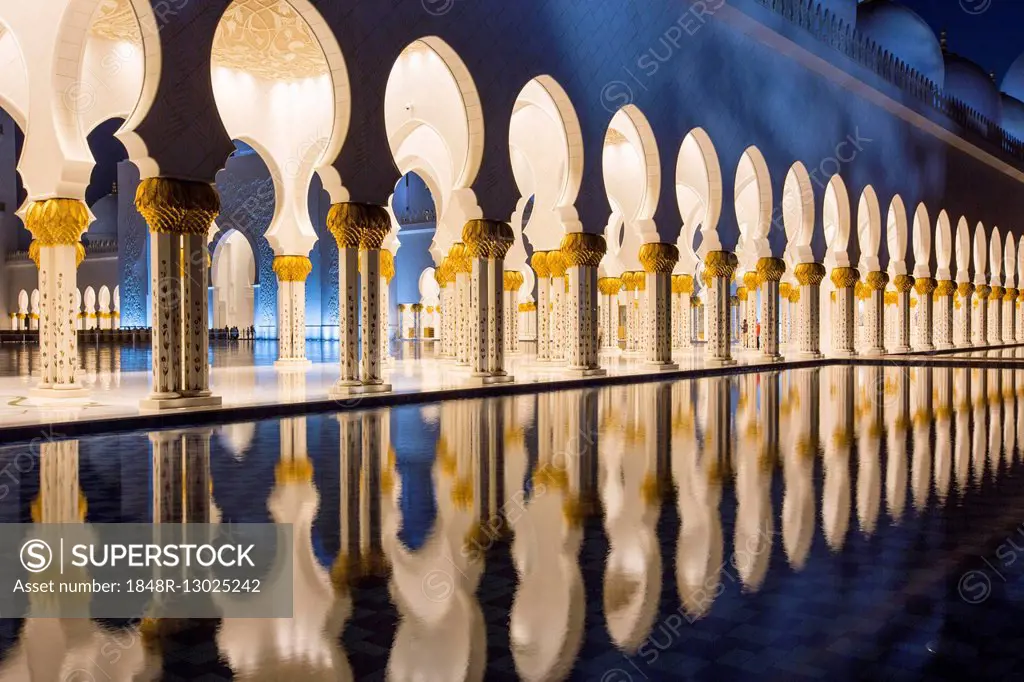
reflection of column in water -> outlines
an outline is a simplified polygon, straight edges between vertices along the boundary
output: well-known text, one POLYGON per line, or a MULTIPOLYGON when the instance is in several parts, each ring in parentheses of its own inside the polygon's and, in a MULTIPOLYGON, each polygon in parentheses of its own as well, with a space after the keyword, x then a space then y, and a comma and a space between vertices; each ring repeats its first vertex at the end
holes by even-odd
MULTIPOLYGON (((677 504, 680 522, 676 548, 676 576, 678 593, 688 618, 695 619, 707 614, 718 591, 721 569, 723 565, 723 538, 719 507, 721 495, 721 471, 714 443, 707 443, 703 449, 698 445, 693 402, 690 398, 691 382, 679 382, 673 386, 673 400, 676 416, 673 421, 673 437, 671 442, 672 472, 677 494, 677 504)), ((707 386, 724 379, 714 378, 700 382, 707 409, 707 386)))
POLYGON ((852 442, 853 406, 853 368, 849 366, 837 366, 824 370, 831 379, 829 390, 829 406, 825 412, 831 414, 832 428, 831 433, 827 432, 824 447, 824 484, 822 494, 822 523, 826 542, 832 550, 838 552, 843 548, 849 527, 851 507, 850 452, 852 442))
POLYGON ((805 564, 813 538, 815 525, 815 495, 813 479, 815 456, 811 426, 811 402, 808 395, 800 393, 813 375, 814 370, 795 370, 787 374, 790 384, 787 396, 782 406, 782 429, 786 436, 787 447, 782 450, 784 483, 785 487, 782 506, 782 527, 783 543, 790 566, 800 571, 805 564))
POLYGON ((651 631, 657 611, 661 586, 661 555, 655 527, 660 513, 661 498, 659 464, 664 467, 669 445, 669 387, 664 384, 647 384, 635 388, 646 409, 643 415, 631 415, 641 422, 629 430, 633 444, 624 449, 601 448, 602 471, 601 496, 605 512, 604 523, 609 545, 603 583, 604 612, 610 637, 621 650, 633 654, 651 631))
POLYGON ((1002 449, 1001 372, 997 369, 986 370, 988 386, 987 397, 986 401, 989 415, 988 428, 988 449, 989 471, 990 476, 994 481, 1000 472, 1000 466, 1002 449))
POLYGON ((858 454, 856 504, 857 515, 860 529, 864 535, 870 537, 877 526, 881 501, 881 470, 879 458, 881 441, 884 429, 885 387, 882 366, 863 366, 857 369, 860 380, 860 396, 861 406, 857 411, 859 428, 858 437, 858 454))
POLYGON ((954 392, 956 441, 954 451, 954 465, 958 496, 962 500, 965 495, 970 484, 970 462, 971 454, 970 427, 971 405, 970 400, 972 371, 962 367, 954 368, 953 388, 954 392))
MULTIPOLYGON (((509 618, 511 647, 517 673, 524 680, 562 679, 568 675, 582 643, 585 608, 585 596, 578 556, 582 540, 582 531, 577 514, 569 501, 569 482, 555 470, 559 462, 551 459, 552 443, 540 439, 555 437, 550 428, 538 433, 538 458, 527 473, 530 483, 516 498, 522 503, 515 508, 519 515, 513 526, 512 556, 519 579, 509 618)), ((538 397, 538 423, 553 408, 552 399, 570 399, 574 394, 550 394, 538 397)))
POLYGON ((738 418, 744 420, 736 426, 741 430, 739 437, 739 446, 733 456, 737 502, 732 563, 746 589, 756 592, 763 583, 769 563, 774 532, 770 493, 772 464, 770 453, 763 447, 756 419, 756 380, 758 375, 748 374, 741 378, 741 383, 747 384, 740 396, 738 418))
POLYGON ((339 476, 340 539, 339 552, 332 574, 336 584, 345 583, 351 577, 355 577, 356 562, 359 555, 360 521, 359 495, 360 469, 361 423, 359 416, 349 413, 338 414, 340 459, 339 476))
POLYGON ((932 450, 930 440, 932 414, 931 407, 933 398, 932 375, 928 367, 919 367, 909 370, 913 381, 912 401, 913 427, 913 458, 911 466, 911 486, 915 508, 921 511, 927 506, 931 487, 932 450))
POLYGON ((953 391, 953 368, 943 368, 927 369, 928 373, 934 375, 936 394, 934 405, 935 429, 935 451, 934 478, 935 490, 940 502, 944 505, 950 492, 952 463, 951 448, 953 437, 951 426, 953 391))
POLYGON ((886 476, 886 505, 890 517, 895 524, 900 521, 906 506, 908 469, 907 434, 910 424, 909 379, 906 368, 897 366, 884 368, 885 378, 887 424, 888 424, 886 476))
POLYGON ((973 408, 973 415, 972 464, 973 478, 975 487, 980 487, 984 477, 986 465, 986 430, 987 418, 986 413, 987 373, 982 369, 971 369, 972 379, 972 385, 971 400, 973 408))
MULTIPOLYGON (((1020 448, 1018 455, 1018 460, 1024 458, 1024 375, 1019 370, 1014 372, 1016 387, 1015 423, 1017 430, 1017 442, 1020 448)), ((1022 303, 1020 308, 1024 309, 1024 303, 1022 303)), ((1020 327, 1024 328, 1024 321, 1020 327)))
POLYGON ((1003 450, 1004 462, 1007 469, 1013 464, 1016 441, 1015 400, 1015 372, 1011 369, 1002 369, 1002 397, 1001 406, 1003 413, 1003 450))

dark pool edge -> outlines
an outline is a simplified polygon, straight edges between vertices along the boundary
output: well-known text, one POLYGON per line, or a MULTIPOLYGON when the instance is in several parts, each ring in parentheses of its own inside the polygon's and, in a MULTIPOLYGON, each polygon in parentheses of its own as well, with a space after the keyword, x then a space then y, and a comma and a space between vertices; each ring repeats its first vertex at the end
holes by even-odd
POLYGON ((139 414, 120 417, 106 417, 77 421, 0 427, 0 438, 10 444, 41 439, 52 441, 91 435, 110 434, 141 430, 153 431, 190 428, 248 421, 354 411, 447 401, 486 398, 662 382, 835 366, 965 367, 995 369, 1021 369, 1024 363, 995 359, 943 358, 949 354, 1016 348, 1024 343, 975 349, 952 349, 917 352, 891 356, 786 360, 772 364, 735 365, 639 374, 610 375, 580 378, 572 377, 541 381, 363 395, 344 399, 325 399, 290 403, 230 406, 190 411, 139 414))

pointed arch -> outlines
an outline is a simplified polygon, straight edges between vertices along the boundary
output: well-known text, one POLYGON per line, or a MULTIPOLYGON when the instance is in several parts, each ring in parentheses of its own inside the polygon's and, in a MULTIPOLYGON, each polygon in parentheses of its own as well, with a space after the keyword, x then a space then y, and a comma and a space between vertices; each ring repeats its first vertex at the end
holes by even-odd
POLYGON ((627 230, 638 244, 659 241, 657 229, 653 220, 660 196, 661 182, 661 169, 659 153, 653 131, 646 117, 635 105, 629 104, 620 109, 613 117, 605 138, 602 163, 606 190, 614 212, 618 208, 627 230))
POLYGON ((783 191, 782 210, 784 228, 787 240, 786 259, 788 267, 787 272, 791 273, 797 264, 814 262, 814 256, 811 246, 813 237, 815 218, 815 198, 810 176, 803 164, 798 160, 790 168, 785 179, 783 191))
POLYGON ((952 279, 951 266, 953 251, 953 244, 950 220, 945 210, 940 210, 937 221, 935 234, 936 238, 935 244, 936 262, 936 278, 940 280, 948 280, 952 279))
POLYGON ((971 281, 970 275, 971 255, 972 246, 969 225, 965 217, 961 216, 956 229, 956 260, 957 268, 956 281, 962 283, 967 283, 971 281))
POLYGON ((825 264, 827 270, 838 267, 851 267, 851 262, 848 254, 850 235, 851 213, 849 195, 846 185, 840 175, 836 174, 831 177, 826 189, 823 202, 822 224, 825 238, 826 248, 825 264))
POLYGON ((683 223, 677 243, 681 256, 676 270, 680 274, 695 274, 698 263, 698 255, 702 257, 707 252, 721 249, 717 228, 720 217, 723 197, 723 185, 721 169, 716 149, 706 131, 698 127, 690 131, 683 140, 677 160, 676 171, 676 197, 683 223), (699 231, 701 239, 699 250, 693 247, 699 231))
POLYGON ((891 201, 887 215, 886 228, 886 239, 889 259, 888 270, 890 277, 907 274, 906 260, 906 252, 908 241, 907 214, 905 205, 900 195, 895 195, 891 201))
POLYGON ((912 228, 913 250, 915 265, 913 273, 915 277, 931 277, 931 233, 932 229, 927 209, 922 201, 915 210, 912 228))
POLYGON ((1002 272, 1003 274, 1002 262, 1003 254, 1002 241, 999 228, 997 226, 992 228, 989 244, 989 284, 993 286, 1002 286, 1002 272))
POLYGON ((1004 277, 1003 286, 1010 288, 1015 288, 1017 279, 1017 272, 1016 268, 1017 262, 1017 251, 1013 234, 1008 232, 1006 236, 1003 259, 1004 277))
POLYGON ((773 201, 770 174, 764 156, 756 146, 752 145, 745 150, 741 156, 737 168, 734 187, 734 201, 739 233, 739 241, 736 246, 736 251, 741 263, 741 270, 753 270, 759 258, 772 256, 767 237, 770 226, 773 201))
POLYGON ((857 233, 860 250, 860 267, 862 278, 869 272, 881 271, 879 255, 881 236, 881 216, 880 207, 876 192, 870 184, 864 188, 858 203, 857 218, 857 233))
POLYGON ((987 268, 988 258, 986 231, 983 223, 979 222, 976 226, 974 232, 973 256, 974 268, 974 284, 979 285, 988 285, 988 272, 987 268))

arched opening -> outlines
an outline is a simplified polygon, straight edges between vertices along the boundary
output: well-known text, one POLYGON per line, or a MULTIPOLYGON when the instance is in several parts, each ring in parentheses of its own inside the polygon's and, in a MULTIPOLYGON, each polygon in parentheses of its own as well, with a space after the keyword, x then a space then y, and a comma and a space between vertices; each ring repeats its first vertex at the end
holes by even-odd
POLYGON ((804 165, 798 161, 788 171, 784 184, 782 206, 783 224, 787 241, 785 256, 787 264, 787 281, 795 282, 792 272, 798 264, 814 262, 814 255, 811 247, 815 218, 814 194, 809 175, 804 165))
POLYGON ((909 236, 905 204, 899 195, 894 195, 887 212, 886 227, 886 240, 888 255, 888 265, 887 270, 890 280, 886 290, 885 321, 885 342, 888 349, 898 346, 899 333, 897 329, 898 321, 897 291, 895 285, 895 279, 899 276, 908 274, 905 260, 909 236))
MULTIPOLYGON (((26 258, 16 260, 9 258, 6 265, 6 276, 0 278, 0 313, 7 322, 3 328, 18 329, 27 328, 29 311, 27 293, 24 306, 19 305, 20 289, 30 289, 36 285, 37 276, 35 266, 26 256, 31 237, 16 212, 26 199, 27 195, 17 168, 25 140, 23 130, 5 104, 0 110, 0 176, 3 180, 0 184, 0 248, 4 254, 24 253, 26 258)), ((0 49, 12 42, 13 37, 0 33, 0 49)))
POLYGON ((462 230, 467 220, 483 217, 471 187, 481 164, 483 145, 483 121, 480 115, 482 109, 475 85, 464 63, 448 45, 437 37, 427 37, 413 42, 400 53, 390 72, 385 91, 384 116, 390 150, 399 170, 403 175, 414 171, 430 189, 435 205, 437 227, 431 251, 435 264, 440 264, 454 243, 461 239, 462 230))
POLYGON ((988 258, 987 237, 985 227, 980 221, 976 226, 974 231, 973 250, 974 276, 974 283, 979 286, 984 285, 988 285, 988 258))
MULTIPOLYGON (((580 230, 574 206, 582 179, 583 165, 582 135, 576 113, 567 95, 558 83, 548 76, 541 76, 528 82, 516 99, 509 128, 509 144, 514 177, 521 196, 513 229, 527 224, 522 218, 528 202, 533 201, 528 229, 525 234, 533 250, 547 251, 557 249, 565 232, 580 230)), ((526 250, 518 238, 506 262, 517 269, 526 268, 526 250)))
POLYGON ((639 249, 643 243, 660 241, 653 219, 660 194, 660 160, 653 132, 646 118, 635 105, 626 105, 613 116, 604 141, 602 165, 605 188, 611 208, 611 216, 605 232, 609 247, 608 270, 613 276, 628 270, 640 270, 639 249))
POLYGON ((697 275, 701 257, 709 251, 721 249, 717 228, 721 212, 723 192, 722 175, 717 153, 710 138, 703 128, 695 128, 686 135, 680 149, 676 169, 676 196, 683 222, 677 244, 681 256, 676 269, 677 274, 697 275))
POLYGON ((390 205, 397 234, 393 247, 397 249, 395 275, 391 283, 387 298, 389 303, 389 339, 398 338, 406 339, 416 337, 420 330, 410 334, 410 329, 413 325, 411 311, 403 315, 399 307, 408 308, 414 304, 434 307, 438 305, 438 301, 425 298, 423 288, 426 272, 430 272, 430 280, 434 288, 439 287, 432 277, 434 262, 430 251, 437 229, 436 201, 427 182, 417 173, 409 172, 400 179, 390 200, 390 205))
POLYGON ((835 268, 847 268, 852 266, 848 251, 851 226, 851 210, 849 196, 845 183, 839 175, 833 175, 826 188, 823 201, 822 222, 826 248, 824 263, 826 275, 821 288, 821 322, 820 335, 823 352, 829 352, 833 347, 833 321, 836 315, 836 303, 835 288, 831 279, 831 274, 835 268))
POLYGON ((256 260, 249 242, 242 233, 234 229, 229 229, 217 243, 212 258, 211 282, 213 291, 212 314, 212 327, 216 329, 246 329, 254 325, 255 315, 255 294, 256 260))
POLYGON ((937 220, 935 238, 936 266, 936 280, 949 280, 953 278, 951 268, 953 253, 953 242, 951 225, 949 217, 945 210, 941 210, 937 220))
MULTIPOLYGON (((859 270, 862 280, 866 278, 868 273, 881 271, 881 267, 879 254, 881 242, 881 223, 880 206, 874 189, 868 184, 862 193, 858 203, 857 216, 857 233, 860 252, 859 270)), ((871 343, 867 336, 867 300, 870 294, 868 289, 862 289, 857 298, 856 322, 858 327, 856 338, 861 349, 871 348, 871 343)))
POLYGON ((1017 252, 1014 238, 1011 233, 1007 233, 1004 248, 1003 263, 1004 273, 1003 286, 1007 288, 1016 288, 1017 272, 1016 268, 1017 262, 1016 256, 1017 252))
POLYGON ((972 244, 969 225, 965 217, 962 216, 958 222, 956 230, 956 262, 957 266, 956 281, 960 283, 966 283, 971 281, 970 273, 972 244))
POLYGON ((755 146, 750 146, 741 156, 736 173, 734 189, 734 200, 739 236, 735 251, 739 262, 738 273, 743 283, 740 293, 740 316, 739 328, 742 347, 755 351, 759 346, 758 328, 760 307, 759 302, 760 291, 756 284, 756 265, 759 258, 771 256, 771 250, 767 238, 771 218, 772 198, 769 173, 763 156, 755 146))
POLYGON ((915 278, 922 277, 931 277, 932 273, 931 266, 931 234, 932 228, 927 209, 923 203, 917 206, 914 215, 912 232, 913 238, 913 251, 915 263, 913 274, 915 278))

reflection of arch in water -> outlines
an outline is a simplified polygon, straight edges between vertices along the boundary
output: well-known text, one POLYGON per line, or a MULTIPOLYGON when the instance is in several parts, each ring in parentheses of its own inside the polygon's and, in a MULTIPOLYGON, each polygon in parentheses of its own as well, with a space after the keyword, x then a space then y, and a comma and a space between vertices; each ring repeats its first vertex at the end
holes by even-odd
POLYGON ((254 324, 255 312, 255 297, 256 265, 254 253, 249 242, 241 232, 231 228, 216 243, 212 259, 211 284, 213 291, 212 312, 211 316, 213 328, 237 327, 241 330, 254 324))

